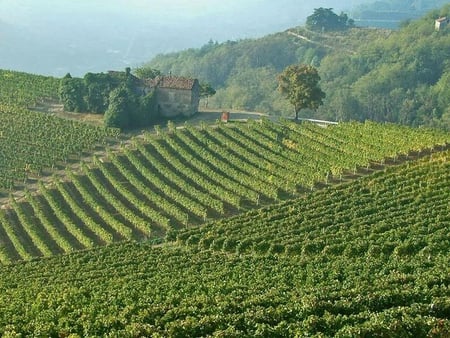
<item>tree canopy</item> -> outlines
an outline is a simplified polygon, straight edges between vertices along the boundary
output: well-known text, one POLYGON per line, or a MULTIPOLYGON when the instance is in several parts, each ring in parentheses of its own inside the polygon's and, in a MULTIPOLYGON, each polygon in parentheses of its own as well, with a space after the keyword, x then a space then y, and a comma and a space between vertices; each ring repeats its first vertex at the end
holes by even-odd
MULTIPOLYGON (((61 80, 59 94, 65 110, 79 112, 87 112, 105 114, 104 119, 104 125, 112 127, 117 127, 123 129, 144 127, 153 123, 158 119, 155 98, 152 91, 143 96, 136 88, 135 78, 131 75, 131 71, 128 67, 125 72, 95 73, 89 73, 85 74, 84 78, 72 78, 69 73, 61 80)), ((144 71, 140 73, 143 77, 152 74, 156 76, 161 73, 157 70, 151 69, 152 72, 144 71)))
POLYGON ((208 107, 209 100, 209 96, 210 97, 216 94, 216 90, 208 83, 200 83, 200 98, 206 99, 205 100, 205 107, 208 107))
POLYGON ((338 15, 334 13, 332 8, 325 8, 321 7, 315 9, 313 14, 307 17, 306 23, 306 27, 311 30, 316 31, 336 31, 345 30, 349 28, 354 27, 354 20, 348 18, 348 15, 342 12, 338 15))
POLYGON ((321 89, 319 85, 320 77, 316 68, 309 65, 290 65, 278 76, 279 88, 280 92, 285 96, 294 107, 296 120, 298 119, 298 115, 301 110, 308 108, 313 110, 318 108, 322 104, 325 97, 325 93, 321 89))
POLYGON ((157 77, 158 76, 162 75, 161 71, 160 71, 157 69, 156 69, 149 67, 141 66, 143 67, 141 67, 134 69, 133 73, 139 78, 142 79, 152 79, 157 77))
POLYGON ((195 76, 202 82, 210 83, 218 92, 209 100, 209 106, 220 109, 243 109, 263 112, 275 115, 287 116, 291 110, 290 104, 277 89, 277 82, 273 79, 290 64, 309 64, 317 68, 321 78, 321 87, 327 95, 322 106, 312 113, 313 118, 340 120, 367 120, 384 121, 418 126, 424 125, 450 129, 450 98, 447 87, 450 70, 448 58, 450 54, 450 27, 438 32, 434 31, 434 22, 437 17, 450 15, 450 4, 434 10, 420 19, 407 22, 398 30, 363 28, 357 27, 343 31, 332 31, 322 34, 300 27, 261 38, 226 42, 219 44, 208 44, 205 48, 191 49, 180 52, 157 56, 146 66, 159 69, 164 73, 172 72, 184 76, 195 76))

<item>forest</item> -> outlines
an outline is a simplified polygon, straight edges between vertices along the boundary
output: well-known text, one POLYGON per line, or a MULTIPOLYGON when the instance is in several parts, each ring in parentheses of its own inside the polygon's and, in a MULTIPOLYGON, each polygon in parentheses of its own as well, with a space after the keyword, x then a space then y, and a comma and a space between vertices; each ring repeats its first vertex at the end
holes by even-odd
POLYGON ((316 32, 299 27, 258 39, 248 39, 218 43, 212 40, 200 48, 159 55, 140 68, 150 68, 185 76, 195 76, 202 82, 210 83, 218 92, 209 101, 209 107, 261 111, 272 115, 293 116, 293 110, 277 90, 277 76, 286 66, 297 63, 313 65, 318 68, 321 79, 321 85, 326 95, 323 106, 316 111, 303 111, 304 116, 341 121, 367 119, 400 123, 415 126, 423 125, 450 129, 449 87, 450 79, 450 66, 448 60, 450 53, 450 27, 437 31, 433 28, 435 19, 450 14, 450 5, 431 11, 417 20, 403 22, 399 30, 394 30, 354 27, 343 31, 316 32))

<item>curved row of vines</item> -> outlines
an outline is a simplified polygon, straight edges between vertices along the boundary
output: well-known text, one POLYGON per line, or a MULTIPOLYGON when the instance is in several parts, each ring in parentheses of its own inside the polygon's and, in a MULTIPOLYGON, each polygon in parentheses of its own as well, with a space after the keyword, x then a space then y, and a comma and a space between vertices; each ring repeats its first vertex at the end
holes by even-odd
POLYGON ((389 156, 395 162, 399 156, 406 156, 410 150, 418 151, 435 146, 446 147, 449 135, 431 130, 414 129, 393 125, 350 123, 325 128, 308 123, 298 124, 287 122, 277 124, 263 121, 199 128, 188 126, 182 129, 173 129, 162 135, 145 134, 120 151, 107 151, 104 157, 96 157, 90 164, 82 163, 77 171, 67 169, 67 181, 56 178, 52 184, 39 184, 38 193, 26 192, 24 199, 16 200, 11 195, 9 207, 0 210, 0 261, 4 263, 39 256, 48 256, 120 241, 140 240, 162 238, 173 231, 232 215, 264 205, 299 196, 307 189, 313 189, 318 182, 325 184, 331 179, 338 179, 346 171, 357 173, 361 167, 369 168, 373 161, 382 162, 389 156))
POLYGON ((107 139, 119 136, 119 130, 94 126, 71 120, 61 119, 47 114, 28 111, 24 109, 0 104, 0 189, 12 189, 19 183, 26 183, 29 177, 39 177, 44 169, 51 169, 58 163, 66 163, 72 156, 79 157, 83 151, 90 151, 95 145, 100 144, 106 145, 107 139))
POLYGON ((156 247, 148 243, 129 243, 2 267, 0 278, 0 336, 22 336, 221 337, 445 337, 450 336, 450 263, 448 226, 450 222, 450 152, 446 151, 382 171, 355 181, 317 191, 302 197, 190 230, 179 231, 176 242, 156 247))

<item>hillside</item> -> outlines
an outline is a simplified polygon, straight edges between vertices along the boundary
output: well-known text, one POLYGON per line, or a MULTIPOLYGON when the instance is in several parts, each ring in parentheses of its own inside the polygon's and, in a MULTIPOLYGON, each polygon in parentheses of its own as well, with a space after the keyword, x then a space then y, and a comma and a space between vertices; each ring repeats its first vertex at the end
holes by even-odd
POLYGON ((447 60, 450 53, 450 28, 438 32, 434 31, 434 21, 437 17, 450 15, 450 8, 448 4, 438 10, 434 10, 416 20, 404 23, 399 30, 356 28, 347 31, 323 34, 310 32, 301 27, 294 28, 258 39, 231 41, 219 44, 212 41, 198 49, 191 49, 176 53, 158 55, 144 67, 156 68, 166 73, 195 76, 202 81, 211 83, 217 90, 217 94, 209 100, 210 107, 244 109, 285 116, 291 114, 292 109, 277 91, 276 77, 284 67, 296 63, 312 64, 317 67, 322 78, 321 84, 327 95, 324 105, 316 112, 304 112, 306 116, 335 120, 365 120, 386 121, 411 125, 427 125, 450 129, 450 121, 448 109, 450 97, 447 92, 448 78, 447 60))
POLYGON ((29 111, 19 107, 0 104, 0 197, 6 189, 11 191, 30 182, 30 180, 39 178, 44 172, 51 173, 58 165, 64 167, 73 159, 79 159, 82 152, 94 149, 97 144, 105 144, 109 138, 113 139, 117 137, 119 133, 117 129, 99 127, 75 121, 57 118, 48 114, 29 111))
POLYGON ((58 78, 6 70, 0 69, 0 104, 8 106, 18 106, 24 108, 28 108, 33 107, 44 101, 59 101, 58 90, 60 82, 58 78))
MULTIPOLYGON (((189 121, 173 121, 144 130, 143 125, 129 133, 54 116, 47 108, 58 103, 59 79, 24 73, 0 70, 0 337, 450 337, 450 152, 449 29, 437 32, 429 24, 437 14, 450 13, 450 4, 414 22, 405 23, 400 31, 355 28, 345 32, 314 32, 298 27, 259 39, 210 43, 199 49, 158 56, 147 66, 178 74, 198 77, 217 88, 217 94, 209 100, 210 106, 267 111, 276 117, 253 113, 253 119, 214 120, 222 114, 200 113, 189 121), (317 124, 280 118, 292 110, 276 90, 276 76, 286 65, 299 62, 312 64, 319 68, 328 100, 313 116, 347 122, 317 124)), ((102 91, 95 85, 80 96, 86 100, 86 92, 102 91)), ((125 105, 131 117, 137 106, 125 105)))
POLYGON ((434 147, 443 148, 450 142, 449 134, 438 131, 368 123, 341 124, 325 128, 312 124, 287 122, 280 124, 264 121, 205 127, 200 128, 188 126, 181 129, 169 129, 166 133, 157 135, 147 134, 132 141, 132 146, 126 146, 117 151, 107 150, 105 156, 95 156, 91 163, 81 163, 78 170, 66 168, 67 179, 54 177, 49 183, 39 182, 37 193, 26 189, 22 200, 12 196, 0 212, 0 235, 2 239, 0 261, 4 263, 39 256, 49 256, 121 241, 159 239, 174 230, 198 225, 212 219, 221 218, 282 200, 292 198, 321 184, 340 179, 346 170, 356 176, 360 167, 369 169, 374 160, 381 164, 390 156, 394 162, 411 151, 420 151, 434 147))
POLYGON ((158 247, 145 243, 114 245, 100 249, 2 267, 0 277, 0 333, 5 336, 27 335, 60 336, 122 336, 185 337, 204 336, 225 337, 262 336, 267 337, 318 336, 322 337, 387 336, 447 337, 450 333, 449 273, 450 259, 448 248, 450 152, 446 151, 345 184, 312 193, 305 197, 272 206, 180 234, 177 241, 158 247))

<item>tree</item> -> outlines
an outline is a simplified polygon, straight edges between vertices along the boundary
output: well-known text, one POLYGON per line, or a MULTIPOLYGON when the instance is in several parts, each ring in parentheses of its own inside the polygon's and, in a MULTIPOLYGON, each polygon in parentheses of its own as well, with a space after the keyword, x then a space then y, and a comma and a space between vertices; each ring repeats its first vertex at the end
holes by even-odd
POLYGON ((342 12, 338 15, 334 13, 332 8, 324 8, 320 7, 315 9, 313 14, 307 17, 306 23, 306 27, 311 30, 316 31, 334 31, 345 30, 349 28, 354 27, 354 20, 348 18, 347 14, 342 12))
POLYGON ((129 92, 125 85, 123 85, 111 91, 109 101, 109 105, 104 115, 104 125, 108 127, 114 127, 122 129, 128 128, 130 124, 130 118, 129 114, 130 108, 129 92))
POLYGON ((303 109, 309 108, 314 110, 323 104, 323 99, 325 98, 325 94, 321 89, 319 85, 320 77, 316 68, 309 65, 290 65, 278 76, 278 89, 289 101, 294 106, 295 114, 295 118, 297 121, 299 112, 303 109))
POLYGON ((207 109, 208 105, 209 97, 210 97, 216 94, 216 90, 208 83, 201 83, 200 86, 200 98, 205 98, 205 106, 207 109))
POLYGON ((152 79, 162 75, 161 71, 160 71, 157 69, 155 69, 150 67, 145 66, 138 68, 137 68, 133 71, 136 76, 141 79, 152 79))
POLYGON ((60 101, 63 103, 65 111, 82 112, 86 111, 86 105, 84 99, 86 89, 82 79, 74 78, 68 72, 61 80, 59 90, 60 101))
POLYGON ((91 73, 87 73, 84 77, 84 82, 87 92, 85 97, 85 101, 87 106, 87 111, 94 113, 104 113, 108 107, 108 103, 109 95, 112 89, 113 85, 112 81, 109 75, 101 73, 97 74, 91 73))

